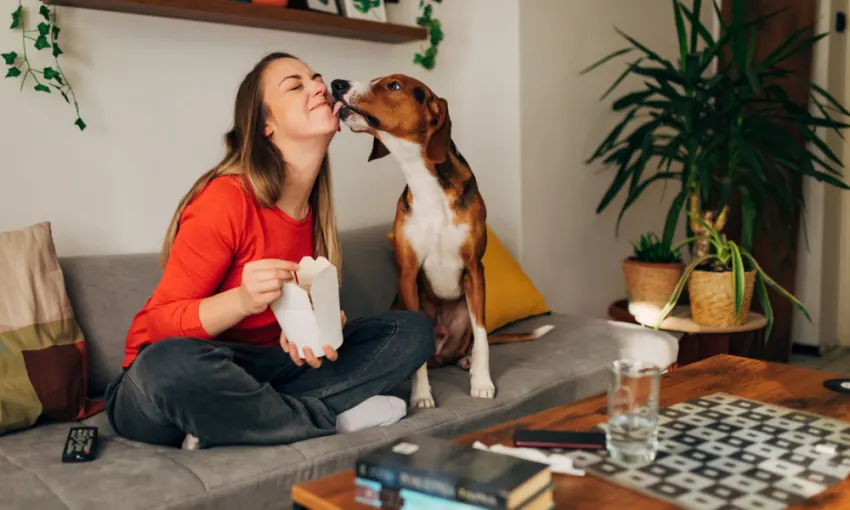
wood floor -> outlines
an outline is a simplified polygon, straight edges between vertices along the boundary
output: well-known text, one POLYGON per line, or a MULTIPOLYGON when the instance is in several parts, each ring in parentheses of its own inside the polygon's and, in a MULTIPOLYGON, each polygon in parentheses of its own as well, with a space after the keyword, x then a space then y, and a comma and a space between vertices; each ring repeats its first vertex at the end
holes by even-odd
POLYGON ((807 368, 832 372, 842 374, 846 374, 850 375, 850 349, 846 348, 838 348, 822 356, 817 356, 798 354, 792 354, 790 361, 791 365, 807 368))

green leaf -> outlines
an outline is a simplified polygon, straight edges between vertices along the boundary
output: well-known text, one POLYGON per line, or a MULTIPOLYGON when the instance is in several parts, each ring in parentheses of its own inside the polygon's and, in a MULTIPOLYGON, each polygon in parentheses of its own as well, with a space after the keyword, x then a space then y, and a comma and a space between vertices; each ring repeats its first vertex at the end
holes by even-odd
POLYGON ((736 317, 740 316, 741 309, 743 302, 745 286, 745 272, 740 250, 734 241, 728 241, 728 245, 730 249, 732 262, 732 274, 734 282, 735 302, 735 309, 736 317))
POLYGON ((810 82, 807 84, 815 91, 826 99, 842 113, 846 115, 850 116, 850 112, 835 99, 831 94, 816 83, 810 82))
POLYGON ((59 27, 55 25, 52 28, 52 35, 54 40, 58 39, 60 31, 61 31, 59 27))
POLYGON ((708 260, 716 256, 712 254, 708 254, 700 257, 694 260, 684 269, 683 273, 678 282, 670 299, 660 313, 654 329, 658 329, 663 321, 676 305, 692 271, 697 267, 708 260))
POLYGON ((631 72, 645 59, 645 57, 641 57, 634 62, 628 65, 624 71, 606 91, 601 97, 599 101, 603 100, 616 89, 616 88, 627 76, 631 72))
POLYGON ((58 44, 54 44, 53 47, 53 52, 52 52, 54 57, 57 57, 63 53, 58 44))
POLYGON ((680 65, 684 68, 686 68, 686 57, 688 53, 687 39, 687 35, 683 18, 679 2, 676 0, 672 0, 677 36, 678 36, 680 59, 680 65))
POLYGON ((51 46, 47 39, 45 35, 40 35, 37 39, 34 46, 37 50, 41 50, 47 48, 51 46))
POLYGON ((17 9, 12 13, 12 23, 10 27, 10 29, 14 29, 19 27, 20 26, 20 22, 22 11, 22 5, 19 5, 17 9))
POLYGON ((75 122, 74 124, 78 126, 81 131, 83 131, 86 127, 86 125, 81 118, 78 118, 75 122))
POLYGON ((51 67, 45 67, 43 70, 43 74, 45 79, 49 80, 59 76, 59 73, 56 71, 51 67))
POLYGON ((667 244, 671 243, 681 214, 681 211, 687 198, 687 192, 683 190, 675 197, 668 211, 663 234, 663 242, 667 244))
POLYGON ((39 10, 39 12, 44 19, 49 21, 50 17, 50 12, 47 6, 46 5, 42 5, 39 10))
POLYGON ((66 103, 70 104, 70 102, 69 98, 65 92, 60 90, 60 93, 65 101, 66 101, 66 103))
POLYGON ((582 70, 579 74, 580 76, 585 74, 593 70, 614 58, 633 51, 634 48, 627 47, 616 51, 599 60, 588 67, 582 70))
POLYGON ((37 91, 49 93, 51 92, 49 88, 49 87, 46 86, 42 84, 38 84, 33 88, 37 91))
POLYGON ((757 274, 763 278, 765 282, 776 290, 794 304, 811 323, 811 318, 808 312, 802 303, 766 274, 759 264, 748 252, 743 255, 750 261, 757 272, 757 274))
POLYGON ((42 22, 37 26, 39 34, 43 36, 47 36, 50 32, 50 26, 48 23, 42 22))
POLYGON ((756 283, 755 288, 757 296, 761 304, 767 322, 765 332, 765 342, 767 342, 771 333, 774 321, 773 311, 765 285, 764 281, 758 273, 756 276, 756 283))
POLYGON ((14 65, 18 55, 17 54, 16 52, 10 52, 8 53, 0 54, 0 57, 2 57, 6 65, 14 65))
POLYGON ((20 76, 22 74, 20 70, 16 67, 10 67, 5 77, 7 78, 20 76))

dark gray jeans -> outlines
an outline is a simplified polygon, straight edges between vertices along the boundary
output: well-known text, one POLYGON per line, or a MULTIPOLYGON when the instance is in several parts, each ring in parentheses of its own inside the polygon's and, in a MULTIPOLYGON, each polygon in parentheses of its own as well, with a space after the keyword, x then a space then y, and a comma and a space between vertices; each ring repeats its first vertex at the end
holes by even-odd
POLYGON ((110 423, 118 434, 132 440, 159 445, 180 446, 187 432, 197 437, 201 448, 223 445, 259 445, 286 444, 335 433, 336 416, 369 398, 390 391, 420 368, 435 351, 433 325, 423 314, 403 311, 390 311, 380 315, 351 321, 343 329, 344 340, 335 363, 325 359, 317 370, 306 364, 297 367, 279 346, 266 348, 187 338, 172 338, 153 343, 142 350, 129 368, 111 383, 106 391, 106 411, 110 423))

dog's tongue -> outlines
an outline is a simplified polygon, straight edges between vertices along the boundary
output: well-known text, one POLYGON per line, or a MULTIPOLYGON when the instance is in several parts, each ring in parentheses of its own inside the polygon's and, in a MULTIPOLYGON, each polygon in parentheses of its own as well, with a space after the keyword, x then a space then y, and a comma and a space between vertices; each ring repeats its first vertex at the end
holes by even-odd
POLYGON ((333 114, 334 116, 338 116, 339 112, 341 109, 343 105, 341 101, 339 101, 335 103, 333 109, 333 114))

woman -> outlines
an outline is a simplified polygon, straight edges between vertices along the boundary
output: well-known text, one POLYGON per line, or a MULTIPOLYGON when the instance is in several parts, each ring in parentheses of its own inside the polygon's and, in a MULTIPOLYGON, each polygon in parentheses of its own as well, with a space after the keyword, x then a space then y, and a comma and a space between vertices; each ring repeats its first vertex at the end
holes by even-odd
POLYGON ((198 440, 192 447, 244 444, 281 444, 398 421, 405 415, 406 405, 400 398, 381 395, 407 378, 434 353, 432 324, 422 314, 396 311, 347 323, 342 315, 344 342, 338 352, 325 345, 324 360, 305 348, 305 361, 298 356, 297 338, 285 338, 268 304, 279 297, 303 256, 325 256, 340 269, 342 261, 333 207, 327 149, 340 126, 325 83, 305 63, 287 54, 277 53, 265 57, 242 81, 236 97, 234 127, 226 136, 227 153, 219 165, 200 177, 180 203, 169 226, 162 252, 163 276, 149 300, 133 320, 126 341, 124 371, 106 390, 107 414, 113 428, 123 437, 152 444, 180 446, 184 439, 198 440))

